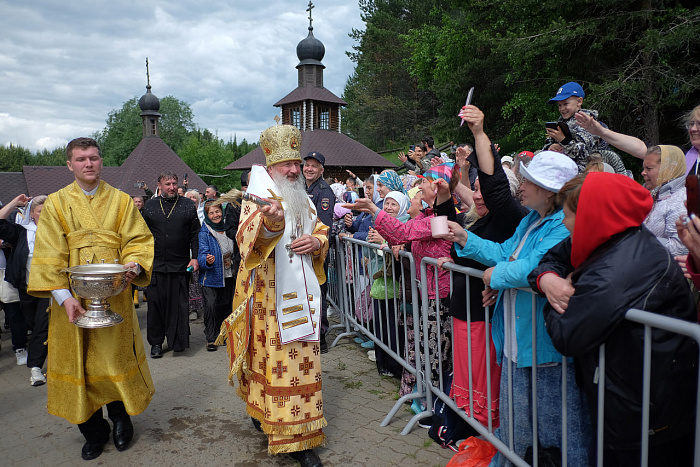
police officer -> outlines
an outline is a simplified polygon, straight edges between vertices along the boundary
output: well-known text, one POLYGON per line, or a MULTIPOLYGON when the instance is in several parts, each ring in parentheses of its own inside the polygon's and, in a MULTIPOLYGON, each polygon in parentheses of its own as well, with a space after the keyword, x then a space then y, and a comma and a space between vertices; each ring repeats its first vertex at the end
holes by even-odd
MULTIPOLYGON (((332 227, 334 207, 335 203, 335 196, 329 185, 323 180, 323 176, 325 163, 325 157, 319 152, 310 152, 304 159, 303 173, 306 183, 307 192, 312 202, 315 206, 319 220, 329 227, 332 227)), ((322 354, 328 352, 325 336, 327 330, 329 326, 327 315, 327 293, 328 287, 327 282, 321 285, 322 305, 321 328, 320 346, 322 354)), ((324 265, 324 269, 328 278, 328 256, 324 265)))

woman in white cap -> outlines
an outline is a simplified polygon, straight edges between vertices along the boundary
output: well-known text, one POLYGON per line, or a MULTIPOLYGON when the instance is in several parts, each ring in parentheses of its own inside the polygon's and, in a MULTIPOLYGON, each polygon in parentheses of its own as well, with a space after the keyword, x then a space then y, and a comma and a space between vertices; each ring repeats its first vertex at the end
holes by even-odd
MULTIPOLYGON (((513 430, 513 446, 516 454, 523 459, 529 446, 533 446, 532 365, 537 365, 537 440, 541 453, 548 448, 562 450, 562 355, 555 349, 545 328, 543 309, 547 300, 539 296, 536 300, 535 323, 532 319, 533 295, 516 289, 528 286, 527 276, 537 265, 546 252, 569 235, 562 222, 563 214, 556 195, 560 188, 578 173, 577 165, 566 155, 550 151, 543 151, 536 155, 527 167, 520 167, 524 180, 521 185, 523 205, 533 210, 519 224, 513 236, 504 242, 498 243, 483 239, 454 222, 449 223, 450 233, 447 239, 456 243, 455 248, 458 255, 475 260, 490 267, 484 271, 484 306, 495 306, 492 328, 492 335, 497 357, 501 361, 502 371, 500 394, 501 427, 495 432, 505 444, 509 445, 509 429, 513 430), (507 360, 512 361, 512 390, 513 420, 509 420, 509 366, 507 360), (533 357, 533 325, 536 332, 536 355, 533 357)), ((590 425, 582 394, 575 383, 573 363, 566 371, 568 438, 568 465, 588 466, 587 452, 590 436, 590 425)), ((506 458, 500 454, 495 460, 497 465, 505 465, 506 458)))

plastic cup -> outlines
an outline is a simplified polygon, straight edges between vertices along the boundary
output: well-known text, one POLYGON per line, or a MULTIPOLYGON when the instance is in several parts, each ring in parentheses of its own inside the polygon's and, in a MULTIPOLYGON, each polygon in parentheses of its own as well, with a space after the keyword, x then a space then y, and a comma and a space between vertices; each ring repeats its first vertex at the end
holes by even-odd
POLYGON ((433 237, 438 237, 445 236, 449 234, 448 221, 447 216, 437 216, 432 218, 431 219, 431 232, 433 237))

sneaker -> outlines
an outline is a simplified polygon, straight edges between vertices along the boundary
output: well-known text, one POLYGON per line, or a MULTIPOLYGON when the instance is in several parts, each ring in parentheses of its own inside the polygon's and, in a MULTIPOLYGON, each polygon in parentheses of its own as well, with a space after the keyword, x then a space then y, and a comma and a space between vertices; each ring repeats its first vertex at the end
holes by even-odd
POLYGON ((195 311, 193 311, 189 313, 189 320, 192 321, 196 320, 198 316, 197 312, 195 311))
POLYGON ((372 340, 368 340, 360 345, 362 346, 360 347, 367 349, 374 349, 375 345, 375 342, 372 340))
POLYGON ((41 368, 37 367, 32 367, 31 369, 31 373, 30 382, 32 386, 38 386, 42 385, 46 383, 46 379, 41 370, 41 368))
POLYGON ((23 366, 27 364, 28 354, 27 350, 23 348, 22 348, 15 350, 16 357, 16 361, 18 366, 23 366))
POLYGON ((374 350, 370 350, 369 352, 368 350, 368 359, 371 361, 376 362, 376 357, 375 352, 374 350))

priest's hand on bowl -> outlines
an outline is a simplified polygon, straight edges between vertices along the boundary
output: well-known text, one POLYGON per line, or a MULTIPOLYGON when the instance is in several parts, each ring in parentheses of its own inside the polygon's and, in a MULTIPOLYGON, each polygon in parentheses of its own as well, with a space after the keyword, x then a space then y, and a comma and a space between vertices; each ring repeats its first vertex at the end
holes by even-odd
POLYGON ((84 314, 87 312, 81 305, 79 301, 75 297, 70 297, 65 300, 62 305, 63 305, 66 311, 69 320, 72 324, 74 322, 84 314))

